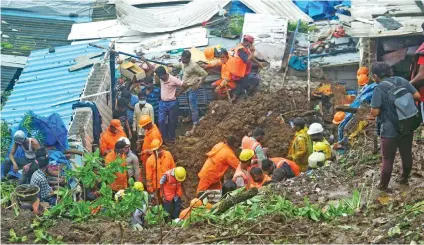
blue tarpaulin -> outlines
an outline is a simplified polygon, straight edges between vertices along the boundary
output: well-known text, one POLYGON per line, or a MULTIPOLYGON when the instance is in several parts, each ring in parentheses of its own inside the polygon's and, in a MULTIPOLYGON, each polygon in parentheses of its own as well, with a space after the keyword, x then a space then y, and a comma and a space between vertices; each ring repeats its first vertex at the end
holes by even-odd
MULTIPOLYGON (((332 19, 335 17, 335 13, 338 12, 342 12, 337 10, 333 7, 340 5, 345 6, 351 6, 351 4, 350 0, 340 1, 327 1, 307 0, 294 0, 293 2, 305 13, 315 20, 328 19, 332 19)), ((345 14, 349 14, 348 13, 341 11, 345 14)))
MULTIPOLYGON (((377 84, 373 83, 368 85, 363 88, 360 94, 350 106, 352 108, 359 108, 360 106, 363 102, 368 103, 370 103, 372 98, 373 91, 377 84)), ((338 138, 339 142, 346 140, 344 137, 344 129, 349 122, 354 116, 354 113, 346 113, 344 120, 342 121, 338 127, 338 138)))

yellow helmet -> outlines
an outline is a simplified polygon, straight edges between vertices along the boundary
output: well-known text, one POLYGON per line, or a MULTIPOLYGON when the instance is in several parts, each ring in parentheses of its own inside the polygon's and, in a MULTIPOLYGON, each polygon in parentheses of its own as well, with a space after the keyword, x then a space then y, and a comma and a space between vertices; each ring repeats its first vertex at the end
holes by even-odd
POLYGON ((243 149, 240 154, 239 157, 240 160, 243 161, 247 161, 251 159, 254 155, 255 154, 253 150, 249 149, 243 149))
POLYGON ((156 139, 154 139, 153 141, 152 139, 151 145, 151 149, 149 150, 155 150, 159 149, 159 148, 161 145, 162 144, 160 140, 156 139))
POLYGON ((314 144, 313 150, 316 152, 321 152, 325 151, 325 150, 327 147, 328 146, 324 143, 322 142, 318 142, 314 144))
POLYGON ((185 180, 186 176, 186 170, 182 167, 176 167, 175 170, 175 179, 176 177, 177 181, 182 182, 185 180))
POLYGON ((135 187, 133 188, 139 191, 144 191, 144 186, 142 182, 135 182, 133 187, 135 187))

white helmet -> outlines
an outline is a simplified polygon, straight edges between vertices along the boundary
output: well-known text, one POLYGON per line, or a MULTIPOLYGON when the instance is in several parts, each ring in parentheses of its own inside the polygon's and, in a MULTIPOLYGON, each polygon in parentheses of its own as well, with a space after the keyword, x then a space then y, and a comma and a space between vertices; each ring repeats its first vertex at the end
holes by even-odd
POLYGON ((131 143, 129 139, 125 137, 122 137, 117 140, 119 141, 124 141, 125 142, 127 146, 131 145, 131 143))
POLYGON ((17 130, 14 135, 14 141, 15 143, 21 145, 19 144, 23 144, 24 140, 25 142, 26 137, 25 133, 21 130, 17 130))
POLYGON ((322 133, 324 130, 323 126, 319 123, 312 123, 309 128, 307 132, 309 136, 310 135, 317 134, 319 133, 322 133))
POLYGON ((313 169, 323 166, 325 162, 326 158, 324 153, 320 152, 314 152, 309 156, 308 161, 309 167, 313 169))

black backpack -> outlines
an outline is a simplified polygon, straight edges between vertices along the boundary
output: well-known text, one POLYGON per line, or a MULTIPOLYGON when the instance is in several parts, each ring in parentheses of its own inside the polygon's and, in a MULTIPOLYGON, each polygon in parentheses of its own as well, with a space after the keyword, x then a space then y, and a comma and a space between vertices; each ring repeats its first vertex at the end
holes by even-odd
POLYGON ((419 111, 414 101, 413 96, 410 92, 406 87, 407 84, 404 83, 400 77, 391 77, 381 82, 378 86, 381 90, 385 92, 388 102, 391 106, 390 107, 391 112, 387 116, 390 121, 395 125, 398 135, 410 135, 420 126, 421 120, 419 111))

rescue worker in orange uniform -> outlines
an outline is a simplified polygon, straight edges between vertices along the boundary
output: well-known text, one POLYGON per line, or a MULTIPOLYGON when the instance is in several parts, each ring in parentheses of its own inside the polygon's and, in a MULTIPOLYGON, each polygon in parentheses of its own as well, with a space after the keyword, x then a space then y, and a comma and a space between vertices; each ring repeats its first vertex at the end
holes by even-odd
POLYGON ((252 159, 254 155, 254 151, 249 149, 243 149, 239 156, 240 162, 240 163, 237 168, 232 180, 236 183, 238 189, 239 188, 245 187, 247 189, 249 189, 252 183, 252 179, 250 175, 248 170, 251 165, 251 159, 252 159))
POLYGON ((152 155, 152 151, 153 147, 152 142, 155 140, 159 140, 161 146, 163 142, 162 140, 162 136, 158 127, 154 124, 153 123, 151 117, 147 115, 142 115, 140 118, 139 122, 138 122, 140 127, 142 127, 145 131, 145 135, 141 151, 141 160, 143 164, 144 169, 146 169, 146 165, 148 158, 152 155))
POLYGON ((261 161, 261 167, 267 174, 272 175, 275 170, 279 168, 281 168, 285 170, 287 174, 287 178, 291 178, 296 177, 300 175, 300 167, 294 162, 284 158, 276 157, 278 158, 272 158, 261 161))
MULTIPOLYGON (((236 84, 232 77, 232 75, 230 71, 229 70, 229 66, 234 66, 234 58, 230 56, 229 55, 227 50, 223 49, 220 52, 220 61, 218 64, 209 66, 207 67, 219 66, 220 64, 221 68, 221 79, 216 81, 211 84, 212 88, 215 88, 215 92, 220 96, 222 97, 226 97, 227 95, 227 91, 228 89, 229 93, 236 88, 236 84)), ((232 100, 236 99, 235 95, 232 95, 232 100)))
MULTIPOLYGON (((113 150, 106 155, 105 160, 105 164, 108 165, 114 161, 119 158, 123 160, 121 166, 125 167, 126 165, 126 158, 125 151, 126 143, 123 141, 117 141, 115 145, 114 150, 113 150)), ((125 189, 128 187, 128 175, 126 170, 122 173, 119 172, 115 173, 116 177, 115 181, 110 185, 111 189, 116 192, 120 190, 125 189)))
POLYGON ((264 172, 261 168, 258 167, 254 167, 250 169, 250 174, 253 180, 252 187, 260 188, 261 187, 265 184, 264 183, 271 181, 271 179, 269 175, 264 172))
POLYGON ((181 211, 182 203, 181 198, 183 194, 182 186, 182 182, 186 179, 186 170, 182 167, 177 167, 172 169, 171 169, 166 172, 165 173, 160 180, 160 185, 163 195, 163 207, 168 214, 169 214, 171 219, 174 219, 178 218, 181 211))
POLYGON ((168 151, 161 148, 161 143, 158 139, 154 139, 151 144, 153 153, 148 159, 146 165, 146 183, 148 192, 153 193, 157 190, 159 190, 160 177, 164 175, 165 172, 176 167, 172 154, 168 151))
POLYGON ((114 149, 115 145, 119 138, 123 137, 127 137, 119 120, 118 119, 115 119, 111 120, 110 125, 107 130, 102 133, 100 139, 100 152, 102 156, 105 156, 114 149))
POLYGON ((250 149, 254 151, 255 153, 253 159, 257 159, 262 160, 267 159, 266 148, 263 148, 260 142, 263 138, 265 134, 264 130, 261 128, 256 128, 253 132, 251 137, 247 136, 244 136, 242 140, 242 149, 250 149))
POLYGON ((237 147, 237 142, 234 136, 228 136, 225 142, 221 142, 217 144, 206 154, 208 158, 207 159, 198 175, 200 179, 197 190, 197 195, 200 196, 200 193, 209 190, 217 190, 221 191, 222 187, 221 179, 224 175, 228 168, 230 166, 235 169, 239 166, 239 161, 237 157, 234 152, 237 147))
POLYGON ((234 50, 234 56, 235 60, 234 65, 229 67, 231 73, 234 74, 233 80, 236 80, 237 84, 237 88, 234 92, 236 96, 240 96, 248 90, 253 91, 259 85, 260 79, 257 77, 251 74, 252 68, 252 63, 254 59, 255 48, 253 44, 254 38, 249 35, 245 35, 242 41, 234 50))

